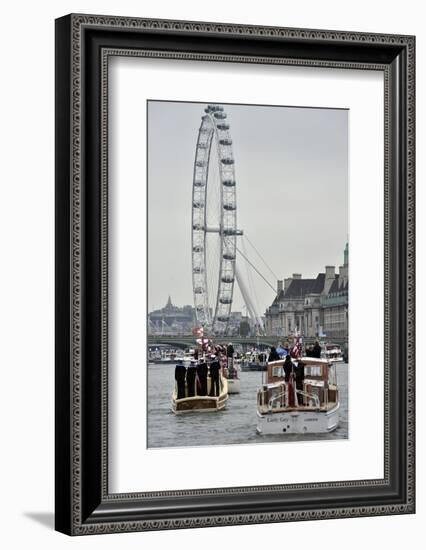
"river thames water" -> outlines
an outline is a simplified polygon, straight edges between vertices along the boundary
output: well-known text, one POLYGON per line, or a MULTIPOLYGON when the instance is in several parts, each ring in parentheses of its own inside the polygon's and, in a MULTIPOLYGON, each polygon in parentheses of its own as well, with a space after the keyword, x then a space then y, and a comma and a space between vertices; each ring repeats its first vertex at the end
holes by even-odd
POLYGON ((341 439, 348 438, 348 364, 337 364, 337 377, 340 393, 340 426, 333 432, 324 434, 260 435, 256 434, 256 399, 257 389, 261 386, 263 372, 240 372, 241 386, 241 393, 230 395, 225 410, 215 413, 190 413, 182 415, 175 415, 170 411, 171 395, 174 385, 174 365, 153 364, 148 367, 148 448, 220 445, 244 443, 262 443, 317 440, 341 439))

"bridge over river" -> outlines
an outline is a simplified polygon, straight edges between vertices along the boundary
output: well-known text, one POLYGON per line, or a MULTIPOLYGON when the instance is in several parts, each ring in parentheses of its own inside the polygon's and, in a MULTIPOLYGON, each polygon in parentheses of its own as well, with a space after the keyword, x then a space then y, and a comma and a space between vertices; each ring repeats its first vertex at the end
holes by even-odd
MULTIPOLYGON (((280 341, 285 343, 286 337, 273 336, 250 336, 246 337, 238 336, 214 336, 214 342, 218 344, 227 344, 231 341, 233 345, 242 345, 243 349, 254 347, 265 347, 276 346, 280 341)), ((184 349, 194 345, 196 337, 192 334, 184 335, 157 335, 149 334, 147 343, 149 347, 161 345, 169 346, 175 349, 179 348, 184 349)), ((326 340, 339 345, 344 349, 347 347, 347 339, 339 338, 326 340)), ((303 338, 304 344, 314 344, 315 338, 303 338)))

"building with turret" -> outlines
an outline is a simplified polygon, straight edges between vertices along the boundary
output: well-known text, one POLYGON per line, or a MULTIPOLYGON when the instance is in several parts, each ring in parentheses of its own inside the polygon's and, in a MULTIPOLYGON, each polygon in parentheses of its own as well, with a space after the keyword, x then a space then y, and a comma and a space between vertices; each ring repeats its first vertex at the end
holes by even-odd
POLYGON ((328 338, 341 338, 346 339, 348 334, 348 305, 349 283, 348 277, 349 257, 348 242, 344 251, 344 261, 337 274, 334 266, 325 266, 325 270, 312 279, 304 279, 301 274, 295 273, 289 278, 277 281, 277 295, 265 314, 266 333, 270 335, 285 336, 292 335, 296 329, 307 337, 315 337, 324 335, 328 338))

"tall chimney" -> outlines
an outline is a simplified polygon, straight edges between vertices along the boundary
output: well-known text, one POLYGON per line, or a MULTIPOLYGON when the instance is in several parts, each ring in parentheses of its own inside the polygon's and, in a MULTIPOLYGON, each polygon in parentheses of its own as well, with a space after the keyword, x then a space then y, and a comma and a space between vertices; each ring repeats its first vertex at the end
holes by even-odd
POLYGON ((325 266, 325 277, 323 293, 327 295, 333 282, 335 278, 335 266, 325 266))
POLYGON ((347 283, 348 279, 348 265, 344 265, 339 267, 339 287, 342 286, 347 283))
POLYGON ((295 273, 292 275, 293 279, 298 279, 299 281, 302 277, 302 275, 298 273, 295 273))
POLYGON ((326 279, 334 279, 335 275, 335 266, 327 266, 326 265, 325 270, 326 279))
POLYGON ((279 295, 280 293, 283 289, 283 280, 277 280, 277 294, 279 295))
POLYGON ((291 276, 290 278, 288 278, 284 279, 284 291, 287 291, 293 279, 292 278, 291 276))

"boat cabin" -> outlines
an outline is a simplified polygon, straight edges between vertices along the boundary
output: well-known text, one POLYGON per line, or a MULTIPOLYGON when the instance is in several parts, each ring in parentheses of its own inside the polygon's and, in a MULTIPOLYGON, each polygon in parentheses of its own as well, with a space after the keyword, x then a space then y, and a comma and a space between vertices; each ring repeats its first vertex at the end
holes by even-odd
POLYGON ((286 382, 283 365, 284 359, 268 363, 263 385, 258 391, 258 407, 261 412, 266 412, 278 409, 283 410, 295 409, 300 410, 327 410, 338 402, 338 390, 335 365, 327 359, 321 358, 302 357, 297 361, 303 364, 302 374, 295 374, 296 370, 296 360, 292 359, 293 365, 293 371, 286 382))

